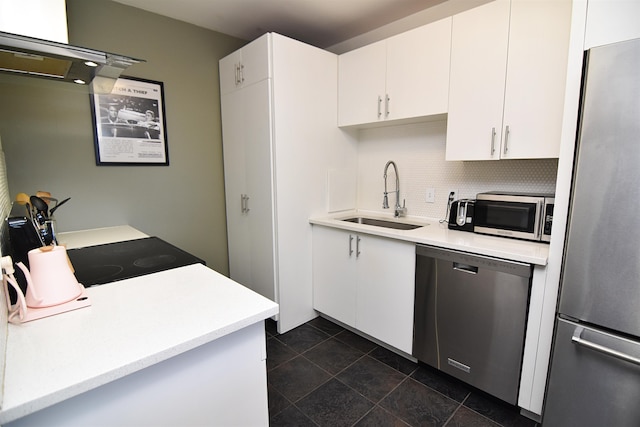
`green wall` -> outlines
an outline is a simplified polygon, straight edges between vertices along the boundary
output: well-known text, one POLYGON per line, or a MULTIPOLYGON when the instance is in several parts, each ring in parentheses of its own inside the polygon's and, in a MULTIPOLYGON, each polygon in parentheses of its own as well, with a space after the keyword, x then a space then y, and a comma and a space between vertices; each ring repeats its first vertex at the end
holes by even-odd
POLYGON ((218 60, 246 43, 242 40, 106 0, 67 0, 69 43, 144 59, 148 62, 131 66, 124 74, 163 82, 170 166, 96 166, 88 89, 76 85, 31 78, 0 75, 0 135, 6 156, 9 185, 12 198, 19 192, 33 194, 38 190, 49 191, 59 198, 71 197, 70 201, 56 212, 59 231, 65 231, 128 224, 148 234, 160 237, 204 259, 211 268, 228 275, 228 266, 219 93, 218 60))

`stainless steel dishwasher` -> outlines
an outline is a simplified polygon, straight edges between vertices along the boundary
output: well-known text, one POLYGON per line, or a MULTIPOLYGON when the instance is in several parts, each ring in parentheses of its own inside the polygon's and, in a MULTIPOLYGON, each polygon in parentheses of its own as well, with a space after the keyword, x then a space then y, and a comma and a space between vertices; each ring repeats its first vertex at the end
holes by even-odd
POLYGON ((421 245, 416 245, 416 276, 413 357, 503 400, 516 405, 520 378, 532 268, 529 264, 421 245))

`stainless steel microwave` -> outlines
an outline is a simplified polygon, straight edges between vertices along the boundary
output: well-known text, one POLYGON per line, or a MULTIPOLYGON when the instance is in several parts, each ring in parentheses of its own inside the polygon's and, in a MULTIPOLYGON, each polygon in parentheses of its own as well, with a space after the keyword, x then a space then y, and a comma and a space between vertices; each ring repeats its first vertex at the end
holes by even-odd
POLYGON ((554 194, 513 193, 492 191, 477 194, 475 205, 474 220, 474 232, 480 233, 535 241, 550 242, 553 215, 554 199, 554 194))

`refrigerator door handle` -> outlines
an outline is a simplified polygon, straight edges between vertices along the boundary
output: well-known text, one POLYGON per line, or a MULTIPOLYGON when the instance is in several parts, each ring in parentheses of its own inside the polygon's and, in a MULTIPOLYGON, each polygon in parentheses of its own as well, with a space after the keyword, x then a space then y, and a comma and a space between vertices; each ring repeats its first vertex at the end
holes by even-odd
POLYGON ((635 357, 625 353, 593 342, 585 339, 581 337, 584 330, 584 327, 577 326, 575 330, 571 339, 573 343, 590 349, 604 354, 616 358, 640 366, 640 358, 635 357))

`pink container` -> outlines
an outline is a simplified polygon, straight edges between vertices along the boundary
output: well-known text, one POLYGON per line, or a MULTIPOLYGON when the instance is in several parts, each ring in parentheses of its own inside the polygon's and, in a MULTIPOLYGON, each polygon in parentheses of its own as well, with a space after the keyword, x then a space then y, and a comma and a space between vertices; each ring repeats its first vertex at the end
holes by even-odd
POLYGON ((17 265, 23 270, 27 279, 26 303, 28 307, 37 308, 54 306, 68 302, 81 295, 83 288, 74 275, 67 257, 66 249, 62 246, 56 246, 49 250, 35 249, 28 252, 30 272, 21 263, 17 265))

